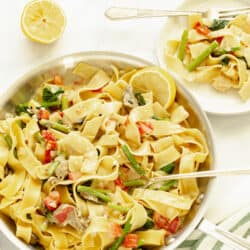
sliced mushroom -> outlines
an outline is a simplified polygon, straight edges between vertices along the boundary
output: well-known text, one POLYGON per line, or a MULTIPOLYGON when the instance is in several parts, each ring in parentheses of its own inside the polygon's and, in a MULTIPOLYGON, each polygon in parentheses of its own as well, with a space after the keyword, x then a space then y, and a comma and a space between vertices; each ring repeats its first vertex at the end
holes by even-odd
POLYGON ((138 103, 136 97, 134 95, 132 86, 128 86, 125 90, 123 97, 123 104, 128 107, 131 108, 137 107, 138 105, 138 103))
POLYGON ((77 211, 76 207, 72 206, 74 205, 66 204, 61 204, 53 213, 53 215, 55 223, 61 226, 64 226, 69 225, 76 229, 76 230, 81 231, 85 230, 88 227, 89 223, 89 219, 87 218, 83 218, 77 211))
POLYGON ((68 162, 65 160, 63 161, 61 161, 59 165, 56 169, 55 172, 55 176, 60 180, 64 180, 67 176, 69 172, 68 162))

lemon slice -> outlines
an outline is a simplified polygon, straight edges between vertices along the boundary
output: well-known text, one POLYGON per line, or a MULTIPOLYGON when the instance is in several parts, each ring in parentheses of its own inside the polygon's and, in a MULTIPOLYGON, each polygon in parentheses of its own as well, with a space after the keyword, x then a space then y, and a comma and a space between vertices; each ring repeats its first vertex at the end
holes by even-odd
POLYGON ((50 0, 33 0, 26 5, 23 12, 21 19, 21 27, 24 34, 30 39, 37 42, 44 44, 49 44, 57 40, 61 35, 65 29, 66 19, 61 8, 54 2, 50 0))
POLYGON ((152 92, 154 97, 154 100, 159 102, 163 107, 167 108, 174 102, 176 94, 176 87, 175 82, 171 76, 165 71, 160 68, 156 67, 148 67, 138 71, 131 77, 130 82, 134 89, 134 91, 145 92, 152 92))

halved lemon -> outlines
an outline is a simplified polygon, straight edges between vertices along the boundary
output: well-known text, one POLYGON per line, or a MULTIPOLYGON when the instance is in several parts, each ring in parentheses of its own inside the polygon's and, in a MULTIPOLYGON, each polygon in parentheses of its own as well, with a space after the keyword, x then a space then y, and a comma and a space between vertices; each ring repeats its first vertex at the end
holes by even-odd
POLYGON ((65 28, 66 23, 66 19, 64 15, 63 11, 54 1, 50 0, 33 0, 26 5, 23 11, 21 19, 21 27, 24 34, 30 39, 37 42, 44 44, 49 44, 57 40, 62 34, 65 28))
POLYGON ((167 108, 174 102, 176 94, 176 87, 174 79, 165 71, 162 69, 158 67, 147 67, 143 69, 138 71, 131 77, 130 82, 130 83, 133 87, 135 91, 144 92, 152 92, 155 100, 159 102, 163 107, 167 108))

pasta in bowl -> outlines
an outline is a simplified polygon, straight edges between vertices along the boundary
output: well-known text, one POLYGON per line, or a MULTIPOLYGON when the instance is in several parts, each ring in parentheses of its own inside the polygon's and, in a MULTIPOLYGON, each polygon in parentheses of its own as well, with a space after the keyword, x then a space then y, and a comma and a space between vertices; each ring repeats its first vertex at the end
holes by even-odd
POLYGON ((198 84, 203 83, 208 83, 217 91, 221 93, 229 93, 230 90, 237 90, 239 97, 244 103, 250 98, 249 65, 250 61, 249 56, 249 16, 245 15, 240 15, 231 20, 224 20, 204 18, 199 14, 188 16, 188 24, 186 29, 184 29, 180 40, 170 40, 166 42, 164 57, 167 66, 176 73, 188 82, 189 84, 193 82, 198 84))
POLYGON ((48 64, 40 73, 21 81, 20 88, 24 96, 20 95, 15 98, 8 98, 3 114, 15 108, 16 115, 7 115, 0 121, 1 137, 1 160, 0 207, 1 213, 14 222, 16 236, 28 244, 49 249, 127 249, 160 247, 166 245, 172 247, 181 242, 188 233, 187 229, 191 230, 196 226, 194 218, 199 221, 205 209, 206 199, 202 203, 199 196, 207 191, 207 181, 198 183, 195 179, 191 180, 170 181, 159 185, 153 185, 145 189, 144 184, 150 178, 178 172, 183 173, 195 171, 201 168, 209 168, 213 155, 207 122, 198 109, 190 108, 193 103, 192 97, 186 102, 179 89, 175 93, 175 85, 171 77, 162 70, 135 59, 119 57, 115 54, 109 59, 107 54, 100 53, 99 57, 89 54, 75 56, 73 65, 71 56, 61 60, 63 67, 58 63, 48 64), (178 238, 172 243, 173 236, 178 238))

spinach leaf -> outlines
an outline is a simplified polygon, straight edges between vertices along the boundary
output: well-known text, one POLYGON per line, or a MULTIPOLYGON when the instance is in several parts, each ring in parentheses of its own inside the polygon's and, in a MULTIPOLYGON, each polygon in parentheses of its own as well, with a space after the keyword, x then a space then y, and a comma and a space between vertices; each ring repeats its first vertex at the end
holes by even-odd
POLYGON ((214 31, 222 29, 228 24, 229 20, 224 20, 214 19, 210 27, 208 28, 213 31, 214 31))
POLYGON ((64 90, 60 88, 55 92, 52 92, 51 89, 50 89, 46 87, 46 88, 43 89, 42 98, 44 102, 54 102, 58 100, 58 96, 62 93, 64 93, 64 90))

